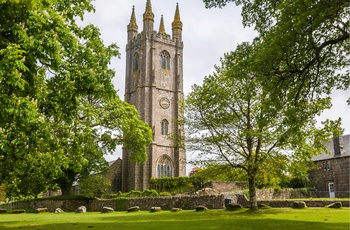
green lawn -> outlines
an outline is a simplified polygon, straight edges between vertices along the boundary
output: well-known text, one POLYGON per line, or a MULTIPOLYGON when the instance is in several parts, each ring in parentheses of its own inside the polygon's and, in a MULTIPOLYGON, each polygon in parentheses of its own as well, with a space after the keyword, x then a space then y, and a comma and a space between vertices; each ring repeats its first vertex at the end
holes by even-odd
POLYGON ((332 230, 349 230, 350 208, 337 209, 315 208, 309 208, 301 210, 285 209, 269 209, 263 210, 253 213, 245 209, 241 211, 231 212, 220 210, 210 210, 206 212, 183 211, 175 213, 168 211, 153 213, 142 211, 134 213, 118 212, 105 214, 99 213, 85 213, 81 214, 71 213, 67 213, 55 214, 51 213, 39 214, 0 214, 0 229, 15 229, 56 230, 105 229, 129 229, 127 230, 140 229, 144 230, 151 229, 163 229, 168 230, 175 229, 179 229, 183 230, 188 229, 223 229, 246 230, 260 230, 264 229, 275 230, 323 230, 327 229, 332 230))

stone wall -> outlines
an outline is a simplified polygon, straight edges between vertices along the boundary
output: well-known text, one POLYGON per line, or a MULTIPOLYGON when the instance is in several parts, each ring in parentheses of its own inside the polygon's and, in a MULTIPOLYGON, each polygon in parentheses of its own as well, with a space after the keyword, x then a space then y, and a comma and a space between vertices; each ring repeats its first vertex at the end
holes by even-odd
POLYGON ((119 211, 126 211, 130 207, 135 206, 139 206, 141 210, 150 210, 151 207, 160 207, 164 210, 169 210, 175 207, 184 209, 185 210, 191 210, 196 208, 196 206, 203 205, 211 209, 224 209, 224 195, 201 195, 201 196, 161 197, 139 198, 125 198, 113 200, 112 199, 106 200, 40 200, 28 202, 18 202, 14 203, 0 206, 1 208, 10 209, 19 209, 34 210, 38 208, 48 208, 48 212, 54 212, 58 207, 67 212, 75 212, 79 206, 86 206, 87 211, 101 211, 103 206, 107 206, 119 211))
MULTIPOLYGON (((103 207, 107 206, 112 208, 117 211, 125 211, 130 207, 135 206, 139 206, 141 210, 149 211, 151 207, 160 207, 164 210, 169 210, 172 208, 181 208, 185 210, 194 210, 198 205, 203 205, 211 209, 223 209, 225 204, 229 200, 233 203, 238 203, 248 208, 249 206, 249 202, 243 194, 231 194, 230 196, 224 195, 213 195, 191 196, 158 197, 150 198, 129 198, 102 200, 40 200, 29 202, 17 202, 12 204, 0 205, 0 208, 9 210, 14 209, 34 210, 38 208, 48 208, 48 212, 54 212, 56 208, 60 208, 66 212, 75 212, 79 206, 85 206, 89 212, 100 212, 103 207)), ((325 201, 319 200, 304 200, 308 207, 325 207, 325 206, 338 201, 342 202, 343 206, 348 207, 350 206, 350 201, 338 200, 329 200, 325 201)), ((290 200, 261 200, 257 203, 268 205, 272 207, 291 207, 294 201, 290 200)))
POLYGON ((334 183, 335 197, 340 198, 346 198, 350 196, 350 156, 341 156, 343 157, 334 158, 323 160, 317 161, 315 162, 318 168, 314 169, 310 171, 310 178, 311 186, 317 190, 317 197, 329 197, 329 183, 334 183))
POLYGON ((287 189, 283 189, 279 190, 275 189, 260 189, 256 190, 257 200, 264 200, 283 199, 291 199, 302 198, 306 198, 309 196, 306 194, 301 193, 300 189, 295 189, 289 188, 287 189))
MULTIPOLYGON (((258 204, 262 204, 267 205, 271 207, 276 207, 280 208, 285 207, 292 207, 292 204, 296 201, 288 200, 289 201, 283 200, 267 200, 265 201, 258 201, 258 204)), ((301 198, 301 201, 303 201, 306 203, 307 207, 324 207, 335 202, 338 202, 339 200, 328 201, 316 200, 302 200, 301 198)), ((350 207, 350 201, 340 201, 344 207, 350 207)), ((249 205, 244 205, 245 207, 249 207, 249 205)))
POLYGON ((248 188, 247 183, 245 182, 224 182, 219 181, 215 182, 210 182, 204 185, 204 188, 210 188, 221 191, 222 192, 231 192, 235 190, 243 190, 248 188))

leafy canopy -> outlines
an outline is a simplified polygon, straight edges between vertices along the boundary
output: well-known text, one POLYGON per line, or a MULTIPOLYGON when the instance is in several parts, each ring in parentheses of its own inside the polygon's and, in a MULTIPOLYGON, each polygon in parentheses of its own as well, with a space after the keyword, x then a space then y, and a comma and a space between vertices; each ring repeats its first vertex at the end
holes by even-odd
POLYGON ((330 106, 330 97, 320 98, 310 101, 306 101, 300 98, 295 101, 285 97, 279 97, 277 101, 273 94, 260 81, 259 73, 255 72, 254 64, 256 50, 254 44, 243 43, 234 51, 226 55, 221 61, 221 66, 217 66, 214 74, 206 77, 202 85, 194 85, 191 92, 186 100, 185 107, 187 134, 186 138, 189 150, 198 153, 197 164, 229 166, 243 170, 248 178, 252 209, 256 208, 255 188, 258 183, 277 183, 275 182, 264 182, 264 175, 274 175, 277 180, 281 172, 276 174, 277 170, 268 170, 278 166, 290 164, 294 161, 307 162, 314 155, 320 154, 325 149, 321 142, 329 137, 331 129, 319 131, 315 127, 316 122, 314 117, 330 106))
POLYGON ((119 49, 114 43, 106 47, 100 37, 99 29, 92 25, 82 27, 76 22, 83 19, 84 12, 90 12, 94 10, 90 0, 77 1, 73 0, 0 0, 0 159, 0 184, 6 184, 10 194, 37 194, 58 183, 62 187, 69 187, 78 174, 87 174, 92 171, 103 171, 107 165, 102 155, 114 151, 117 144, 125 144, 125 148, 132 149, 134 162, 141 163, 147 158, 145 149, 151 142, 151 130, 139 117, 134 107, 123 102, 118 97, 111 80, 114 76, 114 71, 108 67, 111 58, 119 55, 119 49))
POLYGON ((288 95, 291 99, 300 97, 309 100, 323 94, 329 94, 332 89, 348 89, 350 84, 349 68, 350 46, 349 38, 350 31, 349 16, 350 3, 346 0, 340 0, 330 1, 326 0, 314 1, 297 0, 293 1, 283 0, 279 1, 271 0, 258 1, 246 0, 203 0, 207 8, 223 7, 231 1, 242 6, 243 26, 254 26, 259 35, 255 42, 259 50, 255 59, 255 68, 269 85, 270 90, 275 89, 276 95, 283 94, 284 89, 289 89, 288 95))

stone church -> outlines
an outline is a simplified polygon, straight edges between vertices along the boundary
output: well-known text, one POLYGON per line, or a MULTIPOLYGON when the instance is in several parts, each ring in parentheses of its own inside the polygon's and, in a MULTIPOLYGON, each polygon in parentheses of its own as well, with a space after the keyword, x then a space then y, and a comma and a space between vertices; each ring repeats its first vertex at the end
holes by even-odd
POLYGON ((163 15, 160 19, 160 25, 158 31, 154 31, 154 14, 152 11, 151 1, 147 0, 146 7, 143 17, 143 29, 139 33, 135 13, 135 9, 133 6, 130 21, 127 27, 126 64, 125 101, 135 106, 139 113, 143 121, 150 125, 153 131, 153 143, 147 148, 148 159, 143 165, 133 164, 130 160, 131 152, 123 148, 122 159, 111 163, 110 172, 108 176, 112 181, 112 192, 120 190, 124 191, 149 189, 150 178, 186 176, 186 157, 185 150, 180 140, 183 135, 183 126, 178 121, 184 116, 180 104, 183 99, 183 56, 182 23, 180 17, 179 5, 176 6, 174 19, 172 23, 172 35, 168 34, 165 30, 163 15))

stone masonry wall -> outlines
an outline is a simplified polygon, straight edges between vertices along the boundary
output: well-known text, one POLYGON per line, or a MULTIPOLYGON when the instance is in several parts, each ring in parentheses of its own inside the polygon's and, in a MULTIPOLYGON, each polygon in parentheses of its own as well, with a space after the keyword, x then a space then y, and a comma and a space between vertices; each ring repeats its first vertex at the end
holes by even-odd
POLYGON ((317 189, 317 197, 329 197, 329 183, 334 183, 335 197, 340 198, 346 198, 350 196, 350 156, 344 156, 344 157, 332 158, 330 159, 317 161, 315 162, 318 168, 311 170, 310 174, 310 178, 311 186, 317 189))
POLYGON ((86 206, 87 211, 101 211, 103 207, 107 206, 119 211, 126 211, 130 207, 135 206, 139 206, 141 210, 150 210, 151 207, 160 207, 164 210, 169 210, 172 208, 181 208, 185 210, 191 210, 196 208, 196 206, 203 205, 211 209, 224 209, 224 195, 201 195, 201 196, 161 197, 139 198, 125 198, 113 200, 112 199, 106 200, 40 200, 29 202, 18 202, 0 206, 0 208, 4 208, 8 210, 13 209, 17 209, 34 210, 38 208, 48 208, 48 212, 54 212, 56 208, 60 208, 66 212, 75 212, 79 206, 86 206))
MULTIPOLYGON (((223 209, 225 204, 225 199, 229 199, 233 203, 238 203, 248 208, 249 206, 249 202, 243 194, 231 194, 231 196, 223 195, 214 195, 167 197, 141 198, 129 198, 102 200, 41 200, 29 202, 19 202, 11 204, 0 205, 0 208, 9 210, 14 209, 34 210, 37 208, 48 208, 48 212, 54 212, 56 208, 60 208, 66 212, 75 212, 79 206, 86 206, 88 212, 100 212, 104 206, 110 207, 117 211, 125 211, 130 207, 135 206, 139 206, 141 210, 149 211, 151 207, 160 207, 164 210, 169 210, 172 208, 181 208, 185 210, 194 210, 198 205, 203 205, 211 209, 223 209)), ((261 200, 257 203, 268 205, 272 207, 291 207, 294 201, 290 200, 261 200)), ((304 200, 308 207, 324 207, 339 200, 329 200, 325 201, 319 200, 304 200)), ((340 200, 345 207, 350 207, 350 201, 340 200)))
POLYGON ((245 182, 223 182, 220 181, 216 182, 209 182, 205 185, 203 186, 206 188, 211 188, 217 190, 218 190, 221 192, 231 192, 235 190, 240 190, 247 189, 247 183, 245 182))

